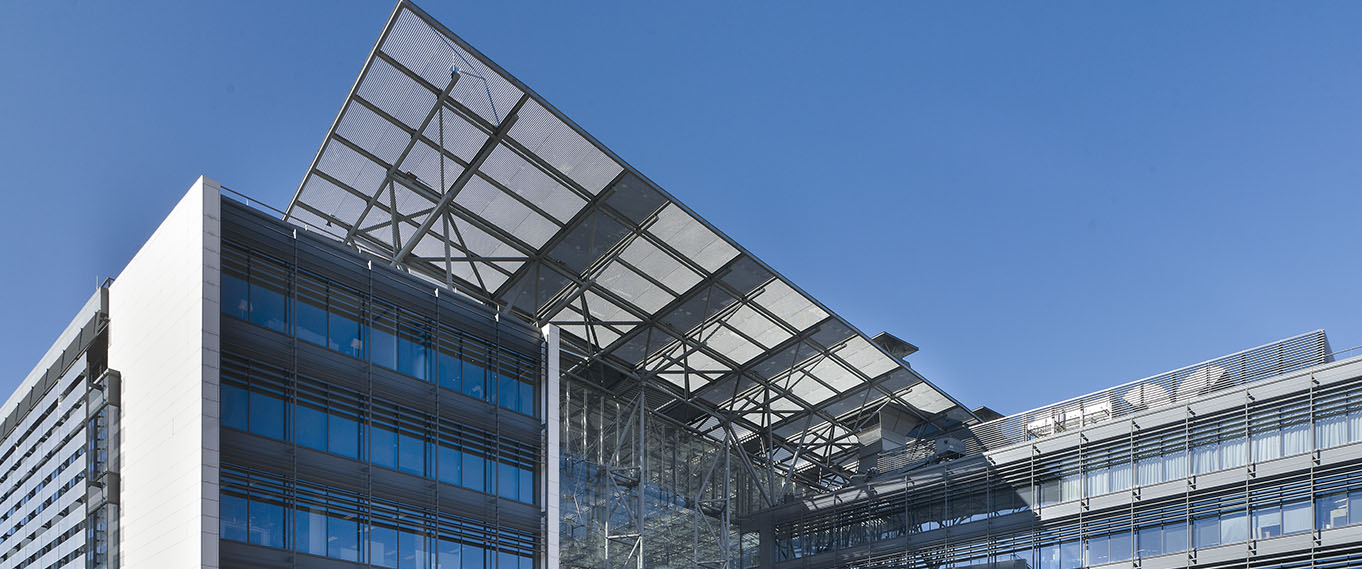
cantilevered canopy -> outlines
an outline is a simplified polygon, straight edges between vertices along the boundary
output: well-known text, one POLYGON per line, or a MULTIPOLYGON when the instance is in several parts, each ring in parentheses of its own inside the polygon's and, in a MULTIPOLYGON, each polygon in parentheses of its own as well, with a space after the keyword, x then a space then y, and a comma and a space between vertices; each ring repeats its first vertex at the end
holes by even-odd
MULTIPOLYGON (((605 366, 650 381, 673 396, 653 407, 718 439, 727 432, 778 465, 820 478, 846 475, 845 463, 854 455, 856 433, 879 405, 894 404, 942 427, 971 419, 970 413, 828 309, 797 288, 628 165, 537 95, 416 7, 405 2, 397 6, 289 208, 288 218, 340 233, 347 242, 535 322, 559 324, 585 356, 585 365, 605 366)), ((619 392, 638 386, 612 385, 619 392)))

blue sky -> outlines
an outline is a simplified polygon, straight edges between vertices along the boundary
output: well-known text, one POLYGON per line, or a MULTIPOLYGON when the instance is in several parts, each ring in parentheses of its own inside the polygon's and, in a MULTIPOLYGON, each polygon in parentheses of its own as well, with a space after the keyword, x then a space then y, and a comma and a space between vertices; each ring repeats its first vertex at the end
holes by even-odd
MULTIPOLYGON (((1362 3, 856 3, 553 3, 425 2, 424 8, 537 91, 625 159, 820 300, 869 333, 887 330, 923 348, 908 361, 967 405, 1015 412, 1317 328, 1328 329, 1335 349, 1362 344, 1358 224, 1362 202, 1362 3)), ((278 208, 287 204, 392 7, 389 3, 181 3, 16 2, 0 20, 0 178, 9 206, 0 231, 0 295, 9 300, 0 331, 0 391, 12 391, 103 277, 115 275, 197 176, 203 174, 278 208)))

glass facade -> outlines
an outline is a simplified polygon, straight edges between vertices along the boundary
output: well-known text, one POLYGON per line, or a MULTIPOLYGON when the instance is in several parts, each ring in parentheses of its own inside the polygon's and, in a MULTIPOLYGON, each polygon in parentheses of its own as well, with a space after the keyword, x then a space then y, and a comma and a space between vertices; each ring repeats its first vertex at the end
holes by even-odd
POLYGON ((280 230, 281 224, 234 204, 224 203, 222 329, 219 401, 222 447, 220 522, 224 566, 289 566, 290 554, 303 562, 310 556, 396 569, 531 569, 539 557, 542 454, 539 389, 544 373, 539 333, 460 298, 444 298, 405 275, 357 261, 357 256, 334 245, 280 230))
POLYGON ((1320 452, 1362 443, 1352 425, 1362 422, 1362 377, 1318 387, 1307 375, 1279 381, 1278 390, 1290 385, 1289 393, 1269 398, 1239 398, 1216 409, 1184 413, 1176 422, 1146 423, 1137 418, 1128 433, 1114 438, 1093 438, 1099 429, 1042 447, 1033 443, 1010 451, 973 456, 876 482, 891 490, 835 507, 774 518, 775 562, 799 564, 835 552, 842 560, 864 555, 863 561, 834 563, 837 567, 964 567, 1009 561, 1046 569, 1087 567, 1253 543, 1349 526, 1362 521, 1362 459, 1345 452, 1332 462, 1320 463, 1320 452), (892 542, 901 544, 903 554, 869 556, 892 542))

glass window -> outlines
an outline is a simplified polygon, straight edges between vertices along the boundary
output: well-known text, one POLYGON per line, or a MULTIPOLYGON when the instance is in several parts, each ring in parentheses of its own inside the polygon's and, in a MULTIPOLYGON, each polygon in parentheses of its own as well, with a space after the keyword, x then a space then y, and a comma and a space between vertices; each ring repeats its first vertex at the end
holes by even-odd
POLYGON ((1268 539, 1282 535, 1282 527, 1281 510, 1279 506, 1274 504, 1269 506, 1261 506, 1253 510, 1252 517, 1255 539, 1268 539))
POLYGON ((430 325, 427 320, 413 317, 404 311, 401 315, 401 325, 398 344, 398 365, 397 370, 402 373, 423 380, 427 378, 428 355, 430 342, 430 325))
POLYGON ((220 497, 220 529, 222 539, 245 542, 248 538, 248 501, 244 498, 223 493, 220 497))
POLYGON ((438 381, 441 386, 454 391, 461 391, 460 380, 460 375, 462 364, 461 360, 454 354, 441 350, 438 355, 437 367, 438 369, 438 381))
POLYGON ((325 515, 320 510, 308 508, 300 508, 294 511, 295 519, 294 549, 299 552, 322 556, 327 555, 327 524, 325 515))
POLYGON ((331 516, 327 518, 328 528, 328 557, 351 561, 359 562, 359 523, 353 518, 344 518, 331 516))
POLYGON ((1039 569, 1060 569, 1060 548, 1058 544, 1052 545, 1042 546, 1039 551, 1040 558, 1039 561, 1039 569))
POLYGON ((1218 517, 1207 517, 1194 520, 1193 525, 1194 536, 1193 536, 1194 546, 1198 548, 1205 548, 1219 545, 1221 536, 1220 521, 1218 517))
POLYGON ((260 435, 277 439, 285 439, 285 402, 279 398, 253 390, 249 393, 250 431, 260 435))
POLYGON ((1061 501, 1069 501, 1081 498, 1081 492, 1082 478, 1080 472, 1076 471, 1063 476, 1061 480, 1061 501))
POLYGON ((1097 565, 1106 563, 1110 561, 1109 552, 1108 536, 1103 535, 1088 538, 1086 546, 1086 557, 1088 565, 1097 565))
POLYGON ((299 339, 316 345, 327 346, 327 340, 328 336, 327 327, 328 316, 326 308, 326 284, 318 279, 309 276, 305 274, 299 274, 298 300, 295 304, 296 308, 296 334, 299 339))
POLYGON ((495 374, 498 379, 498 404, 502 407, 508 409, 515 410, 519 410, 519 391, 517 381, 513 377, 503 374, 495 374))
POLYGON ((460 484, 461 458, 459 451, 453 448, 442 445, 437 446, 438 452, 438 466, 437 471, 439 480, 446 483, 453 484, 460 484))
POLYGON ((1279 458, 1282 454, 1280 430, 1276 428, 1264 428, 1260 429, 1256 429, 1252 436, 1253 458, 1254 462, 1259 462, 1279 458))
POLYGON ((238 429, 244 431, 248 430, 249 424, 249 397, 246 390, 223 382, 221 386, 221 422, 222 426, 238 429))
POLYGON ((399 569, 425 569, 427 564, 426 545, 424 536, 410 531, 401 531, 399 535, 399 569))
POLYGON ((1220 527, 1221 531, 1220 540, 1221 544, 1227 544, 1245 541, 1248 539, 1248 521, 1244 512, 1240 511, 1231 513, 1222 514, 1220 518, 1220 527))
POLYGON ((1321 449, 1339 446, 1348 442, 1348 431, 1346 417, 1342 412, 1327 415, 1316 419, 1315 426, 1316 445, 1321 449))
POLYGON ((1163 527, 1164 541, 1163 552, 1166 554, 1186 551, 1188 545, 1187 524, 1184 522, 1177 522, 1168 524, 1163 527))
POLYGON ((416 475, 425 475, 426 454, 425 447, 425 442, 421 439, 406 433, 401 433, 398 438, 399 452, 399 469, 416 475))
POLYGON ((327 430, 328 436, 328 449, 333 453, 352 458, 360 458, 359 449, 362 448, 360 427, 359 423, 351 418, 329 413, 327 430))
POLYGON ((469 360, 476 356, 470 354, 466 347, 465 354, 465 358, 462 362, 461 379, 461 383, 464 393, 469 396, 482 400, 486 400, 485 379, 485 369, 481 366, 474 362, 469 360))
POLYGON ((1138 528, 1137 539, 1137 544, 1138 548, 1137 553, 1137 557, 1150 557, 1157 556, 1162 554, 1163 540, 1162 528, 1158 526, 1138 528))
POLYGON ((373 363, 391 369, 397 370, 397 347, 396 338, 397 312, 396 308, 386 304, 374 302, 373 307, 374 312, 372 325, 370 329, 369 348, 370 357, 373 363))
POLYGON ((1282 434, 1283 454, 1287 456, 1304 453, 1310 451, 1309 430, 1309 424, 1304 422, 1298 422, 1283 427, 1282 434))
POLYGON ((1349 512, 1347 494, 1337 494, 1317 498, 1315 506, 1316 516, 1316 529, 1331 529, 1344 526, 1349 524, 1349 512))
POLYGON ((1124 530, 1109 535, 1109 555, 1110 561, 1114 562, 1125 561, 1131 559, 1132 553, 1132 549, 1131 532, 1124 530))
POLYGON ((463 544, 460 555, 462 564, 462 569, 485 569, 485 552, 482 548, 469 544, 463 544))
POLYGON ((1348 498, 1349 524, 1357 524, 1362 523, 1362 491, 1354 491, 1349 493, 1348 498))
POLYGON ((1220 469, 1220 450, 1218 444, 1213 442, 1192 448, 1194 468, 1196 473, 1201 474, 1213 472, 1220 469))
POLYGON ((536 402, 533 383, 519 382, 521 413, 531 416, 536 416, 536 402))
POLYGON ((323 451, 327 451, 327 414, 323 411, 304 404, 295 405, 296 415, 295 439, 299 445, 323 451))
POLYGON ((1164 480, 1178 480, 1186 477, 1188 473, 1187 466, 1187 455, 1186 451, 1182 449, 1181 449, 1164 454, 1164 480))
POLYGON ((372 525, 369 530, 369 564, 396 569, 398 565, 398 533, 396 529, 376 525, 372 525))
POLYGON ((1060 483, 1058 479, 1042 480, 1038 485, 1039 497, 1039 502, 1041 506, 1059 503, 1061 497, 1060 492, 1060 483))
POLYGON ((1086 478, 1085 492, 1087 496, 1095 496, 1107 493, 1109 490, 1109 472, 1107 468, 1095 468, 1088 471, 1086 478))
POLYGON ((251 258, 250 305, 250 321, 284 334, 289 333, 287 322, 287 304, 284 288, 284 283, 287 276, 283 268, 267 265, 259 259, 251 258))
POLYGON ((328 321, 328 348, 350 356, 360 358, 364 357, 363 349, 362 302, 361 297, 356 293, 331 286, 329 290, 328 321))
POLYGON ((502 497, 511 499, 515 499, 519 496, 518 485, 518 475, 514 466, 503 463, 497 463, 497 494, 502 497))
POLYGON ((534 501, 535 488, 534 481, 534 474, 531 469, 518 469, 519 477, 519 491, 520 489, 519 501, 532 504, 534 501))
POLYGON ((1156 455, 1140 459, 1137 464, 1137 474, 1136 472, 1137 483, 1141 485, 1147 485, 1159 483, 1163 481, 1163 464, 1162 457, 1156 455))
POLYGON ((468 488, 481 491, 487 491, 484 468, 486 468, 484 459, 477 455, 465 452, 461 454, 463 463, 461 471, 462 476, 461 485, 468 488))
POLYGON ((1076 540, 1061 543, 1060 550, 1060 569, 1080 569, 1081 565, 1081 552, 1080 543, 1076 540))
POLYGON ((239 278, 229 275, 224 271, 221 278, 221 306, 224 314, 245 320, 249 319, 249 288, 246 282, 239 278))
POLYGON ((455 541, 447 539, 439 539, 437 546, 437 569, 462 569, 460 563, 460 553, 461 547, 459 543, 455 541))
POLYGON ((1289 534, 1307 531, 1311 530, 1311 509, 1309 501, 1299 501, 1283 504, 1282 509, 1283 534, 1289 534))
POLYGON ((508 551, 497 552, 497 569, 509 568, 510 569, 518 569, 518 556, 508 551))
POLYGON ((398 444, 397 433, 390 429, 376 424, 370 429, 370 460, 373 464, 394 469, 398 468, 398 444))
POLYGON ((265 502, 257 500, 251 500, 249 504, 250 530, 250 543, 282 549, 285 545, 285 533, 284 508, 280 505, 265 502))
POLYGON ((1115 464, 1110 467, 1110 489, 1112 492, 1126 490, 1131 488, 1133 480, 1131 463, 1127 460, 1124 460, 1115 464))
POLYGON ((1247 440, 1243 436, 1223 440, 1220 446, 1221 450, 1221 469, 1227 469, 1245 465, 1247 463, 1248 451, 1247 440))

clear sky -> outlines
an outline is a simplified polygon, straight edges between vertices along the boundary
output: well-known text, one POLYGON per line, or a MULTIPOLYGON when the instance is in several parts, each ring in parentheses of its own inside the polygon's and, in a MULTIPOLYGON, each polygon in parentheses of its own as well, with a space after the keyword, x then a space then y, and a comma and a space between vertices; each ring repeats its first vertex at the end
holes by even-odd
MULTIPOLYGON (((1328 329, 1335 349, 1362 344, 1362 239, 1362 3, 1131 2, 997 3, 554 2, 427 2, 422 7, 540 93, 628 161, 810 293, 872 335, 884 329, 922 347, 911 365, 965 403, 1011 413, 1317 328, 1328 329)), ((276 207, 286 206, 391 10, 390 3, 284 2, 176 3, 172 2, 6 2, 0 22, 0 179, 7 205, 0 233, 0 295, 7 299, 0 329, 0 389, 7 397, 103 278, 115 275, 200 173, 276 207)))

